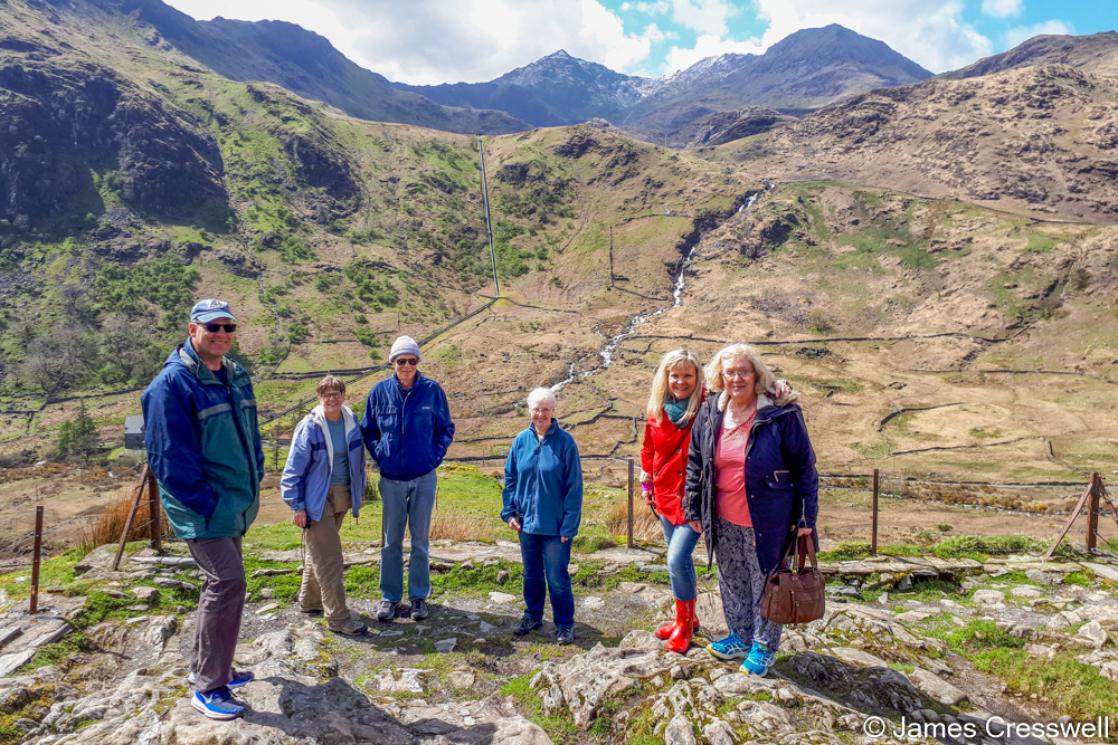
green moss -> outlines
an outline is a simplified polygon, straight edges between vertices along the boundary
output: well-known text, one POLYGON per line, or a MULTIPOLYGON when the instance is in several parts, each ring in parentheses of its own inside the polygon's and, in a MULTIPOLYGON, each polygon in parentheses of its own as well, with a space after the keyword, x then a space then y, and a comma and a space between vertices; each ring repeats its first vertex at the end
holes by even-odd
POLYGON ((1066 584, 1083 587, 1090 587, 1095 585, 1097 581, 1095 577, 1092 573, 1082 570, 1077 570, 1066 574, 1061 581, 1066 584))
POLYGON ((542 728, 554 742, 567 745, 584 742, 584 738, 568 714, 544 715, 539 697, 531 690, 530 682, 535 673, 512 678, 500 688, 501 693, 516 700, 525 711, 530 719, 542 728))
POLYGON ((947 538, 932 548, 932 552, 937 556, 944 559, 1032 552, 1039 552, 1045 548, 1045 544, 1038 540, 1025 535, 983 536, 960 535, 947 538))
POLYGON ((271 600, 287 605, 293 602, 297 596, 301 582, 301 574, 298 564, 293 562, 282 562, 261 560, 251 555, 245 555, 245 563, 248 597, 252 602, 259 602, 266 599, 261 591, 265 588, 271 589, 271 600), (285 570, 282 574, 254 576, 258 569, 285 570))
POLYGON ((481 565, 469 564, 456 564, 447 571, 432 573, 432 587, 435 592, 474 596, 485 595, 492 591, 499 591, 518 596, 522 591, 522 567, 519 562, 511 562, 501 560, 481 565), (507 573, 507 580, 502 583, 498 582, 498 576, 502 571, 507 573))
MULTIPOLYGON (((40 590, 60 590, 75 582, 74 567, 85 555, 86 551, 80 548, 75 548, 41 562, 40 567, 40 590)), ((29 597, 31 569, 28 568, 0 576, 0 587, 11 600, 19 600, 29 597)))

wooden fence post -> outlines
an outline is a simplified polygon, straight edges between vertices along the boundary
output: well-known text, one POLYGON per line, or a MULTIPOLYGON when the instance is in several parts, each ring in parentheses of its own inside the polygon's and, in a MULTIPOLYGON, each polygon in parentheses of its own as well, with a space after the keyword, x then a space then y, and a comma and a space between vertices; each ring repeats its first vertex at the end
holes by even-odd
POLYGON ((148 491, 150 538, 150 547, 157 552, 162 552, 161 539, 161 523, 159 490, 154 471, 147 469, 146 485, 148 491))
POLYGON ((871 555, 877 555, 878 543, 879 513, 879 502, 880 486, 879 469, 875 468, 873 472, 873 484, 871 534, 871 555))
POLYGON ((631 456, 627 460, 627 547, 631 549, 634 547, 634 462, 631 456))
POLYGON ((43 524, 43 506, 40 505, 36 507, 35 529, 34 533, 33 556, 32 574, 31 583, 32 584, 29 611, 30 614, 35 614, 38 609, 39 579, 41 555, 43 524))
POLYGON ((1085 546, 1088 554, 1092 553, 1097 547, 1098 527, 1098 519, 1100 510, 1101 484, 1101 475, 1095 471, 1092 475, 1088 508, 1088 522, 1085 546))
POLYGON ((137 486, 127 518, 119 539, 118 548, 112 566, 112 571, 117 571, 119 567, 131 529, 134 520, 143 496, 143 492, 148 482, 148 475, 150 471, 150 465, 146 463, 140 480, 137 486))

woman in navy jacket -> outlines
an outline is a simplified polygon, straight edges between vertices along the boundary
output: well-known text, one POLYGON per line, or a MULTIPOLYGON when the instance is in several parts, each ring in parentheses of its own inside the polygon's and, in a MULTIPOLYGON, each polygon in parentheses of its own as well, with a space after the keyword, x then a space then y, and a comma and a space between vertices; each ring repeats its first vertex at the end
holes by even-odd
MULTIPOLYGON (((744 659, 741 671, 764 676, 773 663, 782 627, 761 617, 760 606, 766 577, 778 565, 794 535, 813 535, 818 510, 815 458, 800 407, 792 402, 777 406, 763 393, 773 387, 774 377, 753 347, 737 343, 719 351, 708 365, 706 375, 712 393, 700 409, 692 429, 684 498, 684 514, 704 535, 709 557, 717 555, 722 600, 730 635, 707 646, 712 655, 724 659, 744 659)), ((795 393, 782 400, 795 400, 795 393)))
POLYGON ((568 569, 572 541, 577 534, 580 524, 583 486, 579 452, 573 437, 559 426, 553 416, 556 404, 555 394, 549 388, 537 388, 527 397, 531 424, 514 439, 506 461, 501 519, 519 534, 523 564, 523 582, 526 611, 514 634, 523 635, 541 627, 544 608, 545 588, 550 593, 557 643, 570 644, 574 639, 574 603, 568 569))

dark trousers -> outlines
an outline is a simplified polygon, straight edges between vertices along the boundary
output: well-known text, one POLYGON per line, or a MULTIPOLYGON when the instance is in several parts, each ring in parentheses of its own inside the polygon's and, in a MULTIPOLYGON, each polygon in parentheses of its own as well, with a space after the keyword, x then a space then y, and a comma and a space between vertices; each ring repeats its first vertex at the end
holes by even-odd
POLYGON ((196 619, 196 629, 190 669, 195 674, 197 691, 206 692, 229 683, 245 600, 246 582, 240 536, 213 539, 187 540, 186 543, 203 576, 203 580, 196 619))
POLYGON ((542 619, 544 610, 545 590, 550 593, 554 625, 561 628, 574 627, 574 601, 568 569, 571 550, 571 541, 563 542, 559 536, 531 534, 521 531, 519 535, 523 566, 524 597, 527 615, 536 621, 542 619))

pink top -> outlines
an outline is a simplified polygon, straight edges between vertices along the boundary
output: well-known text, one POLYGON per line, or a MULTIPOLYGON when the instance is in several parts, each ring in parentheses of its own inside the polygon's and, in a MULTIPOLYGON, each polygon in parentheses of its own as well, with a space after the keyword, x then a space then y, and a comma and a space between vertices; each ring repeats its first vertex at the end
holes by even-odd
POLYGON ((717 443, 714 462, 717 475, 716 479, 717 495, 717 514, 724 519, 733 524, 745 527, 753 527, 748 505, 745 480, 745 470, 746 452, 751 427, 756 412, 750 418, 732 430, 722 429, 717 443))

